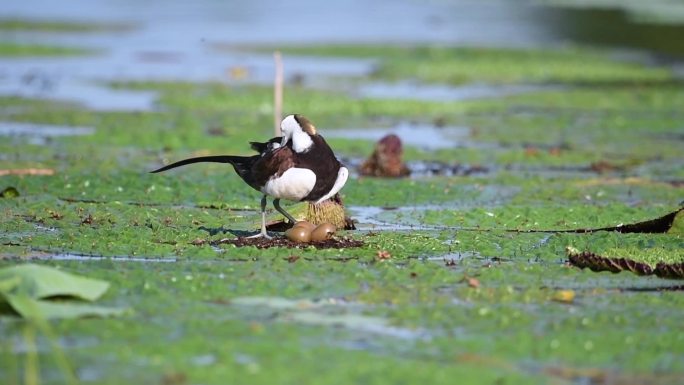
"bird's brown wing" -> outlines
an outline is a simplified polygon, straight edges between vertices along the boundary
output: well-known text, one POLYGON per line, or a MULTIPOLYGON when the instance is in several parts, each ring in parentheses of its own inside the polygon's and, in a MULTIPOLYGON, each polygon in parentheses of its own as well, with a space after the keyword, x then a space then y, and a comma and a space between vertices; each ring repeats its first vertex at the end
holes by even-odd
POLYGON ((269 151, 263 154, 252 166, 252 172, 254 181, 261 186, 265 185, 268 180, 273 177, 279 177, 287 170, 295 166, 295 154, 290 147, 286 146, 284 147, 280 147, 273 151, 269 151))

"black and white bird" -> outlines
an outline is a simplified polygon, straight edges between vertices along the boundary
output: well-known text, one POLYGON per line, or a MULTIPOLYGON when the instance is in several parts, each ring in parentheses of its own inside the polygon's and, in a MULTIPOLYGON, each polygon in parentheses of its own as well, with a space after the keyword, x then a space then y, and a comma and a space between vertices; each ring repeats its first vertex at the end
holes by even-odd
POLYGON ((230 163, 238 174, 248 185, 262 193, 261 206, 262 221, 260 233, 254 236, 270 238, 266 230, 265 210, 268 196, 274 197, 273 206, 290 221, 297 221, 280 206, 280 199, 292 201, 305 201, 320 203, 332 197, 340 191, 347 181, 349 173, 347 168, 340 163, 329 146, 310 121, 303 116, 295 114, 287 116, 281 123, 282 137, 275 137, 266 142, 250 142, 251 146, 259 154, 252 156, 233 156, 229 155, 196 157, 183 160, 167 165, 151 172, 156 173, 194 163, 207 162, 230 163))

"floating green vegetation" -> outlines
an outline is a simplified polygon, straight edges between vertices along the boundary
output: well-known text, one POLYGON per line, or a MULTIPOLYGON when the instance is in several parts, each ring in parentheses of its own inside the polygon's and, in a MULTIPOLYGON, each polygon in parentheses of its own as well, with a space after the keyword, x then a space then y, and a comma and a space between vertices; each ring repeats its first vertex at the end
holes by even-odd
POLYGON ((283 52, 293 54, 342 57, 377 58, 379 63, 373 77, 389 80, 414 79, 429 82, 456 84, 479 82, 504 84, 519 83, 527 84, 540 83, 599 84, 653 82, 663 82, 672 79, 669 71, 659 68, 650 68, 640 64, 627 63, 614 60, 604 53, 582 49, 567 48, 558 50, 533 50, 430 46, 419 46, 409 47, 385 45, 323 45, 317 46, 282 47, 283 52))
POLYGON ((30 44, 7 42, 0 42, 0 57, 21 57, 44 56, 66 56, 83 55, 91 53, 93 52, 86 49, 70 47, 64 47, 34 44, 30 44))
POLYGON ((647 3, 642 3, 634 1, 607 0, 597 1, 552 0, 545 0, 542 2, 552 5, 580 9, 597 9, 601 10, 610 9, 617 9, 627 14, 627 18, 638 23, 648 23, 680 25, 684 22, 684 5, 680 2, 676 2, 665 0, 654 0, 647 3))
MULTIPOLYGON (((259 226, 259 193, 244 185, 228 165, 196 165, 155 176, 147 171, 184 157, 224 153, 249 154, 248 141, 272 136, 272 89, 264 86, 145 82, 112 84, 116 87, 157 90, 161 109, 145 112, 93 112, 74 105, 1 97, 0 120, 93 128, 92 136, 54 137, 37 144, 25 136, 3 136, 0 142, 0 191, 18 191, 0 198, 0 267, 11 267, 26 260, 111 283, 97 305, 136 310, 117 318, 61 320, 50 324, 59 338, 51 345, 41 336, 34 342, 17 321, 0 323, 0 383, 22 383, 21 363, 39 359, 38 374, 45 383, 61 383, 60 366, 53 361, 56 343, 84 383, 219 383, 248 381, 252 383, 453 383, 454 377, 465 383, 680 383, 684 381, 684 336, 681 331, 681 281, 581 269, 568 264, 567 246, 611 257, 629 257, 650 265, 684 262, 681 219, 666 233, 559 232, 638 223, 661 217, 680 207, 684 164, 681 153, 683 92, 666 70, 616 62, 598 53, 579 50, 538 51, 371 47, 358 54, 350 46, 348 56, 386 56, 378 76, 384 79, 415 78, 404 71, 443 66, 422 80, 461 82, 563 82, 563 88, 492 99, 440 102, 367 98, 291 85, 285 89, 286 112, 300 112, 311 118, 324 136, 332 129, 389 128, 408 121, 445 130, 462 126, 465 137, 453 147, 432 151, 405 144, 405 155, 412 165, 452 167, 459 163, 485 165, 486 172, 469 174, 420 172, 408 179, 351 178, 341 195, 359 230, 336 235, 364 241, 362 247, 342 249, 236 247, 221 240, 254 233, 259 226), (450 67, 458 59, 482 69, 450 67), (548 58, 548 71, 538 71, 548 58)), ((369 154, 373 144, 353 137, 328 140, 350 166, 369 154)), ((269 209, 269 219, 282 219, 269 209)))
MULTIPOLYGON (((684 102, 680 86, 626 86, 600 87, 596 89, 575 89, 513 96, 500 99, 463 102, 421 102, 406 100, 358 99, 342 94, 294 87, 287 90, 288 111, 313 111, 312 118, 322 129, 331 128, 350 129, 377 126, 379 118, 390 118, 388 132, 393 124, 419 115, 420 121, 428 123, 438 121, 445 124, 470 128, 470 140, 476 143, 493 143, 502 147, 485 151, 466 147, 463 151, 441 151, 433 153, 410 150, 407 155, 414 158, 470 160, 462 156, 464 152, 480 162, 545 164, 550 166, 581 165, 588 167, 594 162, 605 161, 628 167, 654 158, 653 147, 659 147, 658 156, 677 159, 680 153, 677 135, 682 117, 677 106, 684 102), (642 146, 648 140, 654 146, 642 146)), ((267 87, 232 87, 215 84, 202 85, 137 83, 118 86, 160 90, 164 104, 183 110, 203 111, 203 122, 191 114, 174 116, 176 122, 181 120, 187 126, 205 125, 205 136, 208 126, 223 127, 222 134, 240 138, 246 131, 241 127, 257 127, 266 133, 272 111, 271 90, 267 87), (236 112, 249 109, 249 105, 259 105, 260 109, 247 116, 236 112)), ((354 155, 367 151, 370 145, 363 146, 357 141, 333 139, 331 143, 337 143, 354 155)), ((185 144, 197 140, 189 130, 182 139, 185 144)), ((159 138, 147 131, 159 143, 167 143, 174 138, 159 138)))
POLYGON ((578 229, 593 229, 619 226, 628 223, 634 223, 657 217, 671 211, 658 206, 632 207, 628 205, 614 203, 612 204, 584 205, 574 207, 549 204, 533 206, 522 206, 508 205, 492 208, 471 208, 467 211, 451 210, 427 210, 423 212, 423 223, 430 224, 439 224, 471 228, 494 229, 520 231, 564 231, 578 229))
POLYGON ((129 29, 130 26, 109 24, 100 24, 84 22, 70 21, 46 20, 27 19, 15 18, 0 18, 0 32, 4 31, 59 32, 87 32, 110 31, 119 31, 129 29))

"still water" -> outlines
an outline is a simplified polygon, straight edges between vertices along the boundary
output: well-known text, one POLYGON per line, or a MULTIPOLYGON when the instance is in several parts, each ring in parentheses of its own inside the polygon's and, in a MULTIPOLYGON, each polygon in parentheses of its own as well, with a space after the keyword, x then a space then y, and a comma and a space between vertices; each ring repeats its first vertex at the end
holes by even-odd
MULTIPOLYGON (((71 0, 66 1, 24 0, 3 3, 0 17, 113 23, 127 25, 130 29, 87 33, 0 32, 2 40, 85 47, 97 50, 98 54, 82 57, 56 58, 0 58, 0 94, 63 100, 80 103, 91 109, 110 110, 140 110, 154 108, 155 94, 109 89, 101 84, 116 80, 166 80, 270 83, 274 74, 271 55, 250 53, 234 48, 238 46, 325 43, 381 43, 404 44, 421 43, 457 45, 511 47, 556 47, 569 44, 593 44, 642 60, 672 58, 684 54, 684 29, 680 26, 635 23, 621 11, 549 7, 536 2, 505 0, 454 0, 450 1, 384 0, 367 1, 345 0, 331 2, 262 0, 250 2, 162 0, 145 1, 121 0, 71 0), (230 76, 237 67, 248 73, 247 79, 236 79, 230 76)), ((309 79, 323 79, 336 76, 359 76, 371 72, 375 63, 371 60, 331 59, 308 57, 286 57, 286 74, 306 74, 309 79)), ((365 84, 358 94, 378 97, 402 97, 403 86, 365 84)), ((415 84, 409 95, 430 99, 437 95, 447 95, 452 99, 462 98, 463 90, 424 88, 415 84)), ((468 91, 466 97, 492 94, 486 85, 478 85, 480 93, 468 91)))

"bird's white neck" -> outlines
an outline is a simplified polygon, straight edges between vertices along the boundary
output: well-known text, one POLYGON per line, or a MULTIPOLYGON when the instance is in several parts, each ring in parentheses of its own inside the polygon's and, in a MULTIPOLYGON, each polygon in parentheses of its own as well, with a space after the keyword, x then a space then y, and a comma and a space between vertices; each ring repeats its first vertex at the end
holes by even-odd
POLYGON ((306 152, 313 146, 313 141, 310 136, 306 132, 300 131, 295 131, 292 136, 292 142, 293 148, 295 152, 300 153, 306 152))

